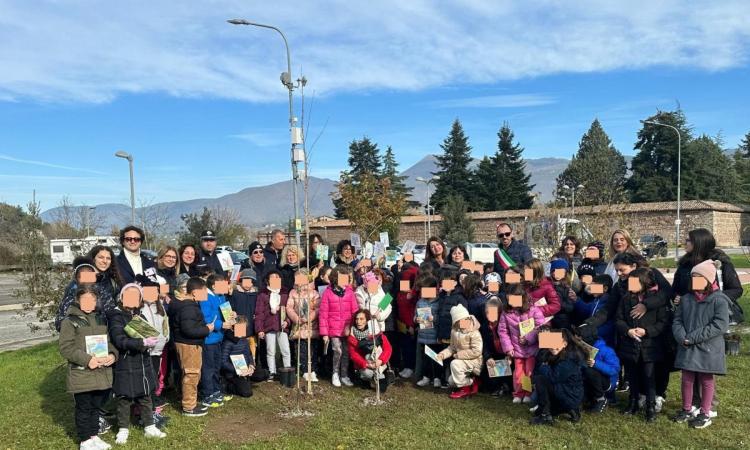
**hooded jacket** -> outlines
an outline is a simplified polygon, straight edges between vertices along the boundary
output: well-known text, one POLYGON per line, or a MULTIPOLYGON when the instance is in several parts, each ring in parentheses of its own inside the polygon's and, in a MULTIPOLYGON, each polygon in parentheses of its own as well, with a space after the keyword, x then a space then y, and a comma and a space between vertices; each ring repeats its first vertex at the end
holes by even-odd
POLYGON ((315 339, 319 337, 319 318, 320 297, 313 284, 309 284, 307 290, 306 294, 293 288, 289 293, 286 305, 286 312, 287 316, 293 325, 290 335, 291 339, 307 339, 308 335, 311 339, 315 339), (303 318, 305 323, 301 323, 303 318))
POLYGON ((333 290, 330 284, 324 292, 322 298, 319 311, 320 331, 320 336, 340 337, 344 336, 351 324, 352 316, 358 309, 358 305, 353 291, 350 285, 345 288, 343 297, 338 296, 333 290))
POLYGON ((541 281, 538 287, 533 288, 529 285, 527 285, 526 289, 533 304, 544 297, 547 304, 539 307, 545 318, 556 315, 561 309, 561 303, 557 292, 551 281, 545 276, 541 281))
POLYGON ((533 306, 527 312, 521 313, 515 309, 508 311, 504 311, 499 318, 498 331, 503 352, 507 353, 513 349, 513 358, 527 358, 535 356, 538 350, 538 341, 537 343, 538 328, 544 319, 541 309, 533 306), (521 345, 520 338, 521 338, 519 324, 524 321, 532 318, 534 319, 535 328, 525 336, 526 343, 521 345))
POLYGON ((692 293, 684 294, 675 312, 672 327, 672 331, 677 342, 677 352, 675 362, 675 367, 686 370, 704 373, 726 374, 726 366, 724 334, 729 328, 729 297, 721 291, 714 291, 701 301, 692 293), (682 343, 688 341, 687 345, 682 343))
POLYGON ((444 360, 451 357, 468 363, 470 369, 475 375, 479 375, 481 371, 482 365, 483 343, 478 320, 473 316, 468 316, 471 320, 471 327, 466 331, 461 331, 458 327, 452 328, 449 347, 440 352, 444 360))

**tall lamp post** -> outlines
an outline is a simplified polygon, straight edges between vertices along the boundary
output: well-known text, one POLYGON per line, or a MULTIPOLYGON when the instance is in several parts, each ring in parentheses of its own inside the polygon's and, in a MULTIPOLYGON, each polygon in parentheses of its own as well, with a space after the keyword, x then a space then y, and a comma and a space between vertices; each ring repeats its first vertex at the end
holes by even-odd
POLYGON ((135 206, 134 183, 133 160, 133 156, 127 152, 121 151, 115 153, 116 157, 122 158, 127 160, 129 164, 130 180, 130 190, 131 212, 131 224, 135 225, 135 206))
POLYGON ((252 22, 242 19, 231 19, 226 22, 235 25, 244 25, 265 28, 273 30, 280 34, 284 42, 286 50, 287 66, 287 71, 281 74, 280 79, 283 85, 288 89, 289 105, 289 124, 291 136, 291 157, 294 212, 294 222, 296 245, 300 247, 300 234, 299 217, 297 199, 297 182, 299 178, 298 164, 296 163, 305 161, 304 148, 299 146, 303 142, 301 128, 296 126, 296 119, 293 113, 293 96, 294 84, 292 80, 291 63, 290 51, 287 39, 283 32, 278 28, 274 26, 252 22))
POLYGON ((569 190, 571 193, 571 209, 572 217, 574 220, 575 216, 575 196, 576 190, 579 190, 584 188, 585 187, 582 183, 578 185, 573 187, 571 187, 567 185, 562 185, 563 189, 569 190))
POLYGON ((676 212, 677 216, 675 222, 676 231, 675 244, 675 262, 679 259, 680 230, 681 222, 681 143, 681 132, 674 126, 655 121, 648 121, 640 120, 641 123, 650 125, 668 127, 676 132, 678 139, 678 151, 677 174, 677 210, 676 212))
POLYGON ((426 240, 431 236, 431 216, 430 193, 430 185, 432 184, 440 178, 437 174, 428 179, 421 177, 417 177, 416 180, 417 181, 425 184, 426 188, 427 227, 427 232, 428 236, 426 240))

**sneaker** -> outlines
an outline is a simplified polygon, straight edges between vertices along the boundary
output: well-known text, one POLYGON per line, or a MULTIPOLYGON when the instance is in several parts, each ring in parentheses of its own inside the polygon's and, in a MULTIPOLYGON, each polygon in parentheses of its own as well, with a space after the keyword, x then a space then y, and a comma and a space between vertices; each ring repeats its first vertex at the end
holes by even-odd
POLYGON ((536 405, 530 408, 529 407, 529 411, 532 413, 535 413, 538 409, 539 407, 540 406, 536 405))
POLYGON ((276 381, 277 375, 276 373, 270 373, 267 380, 265 381, 269 382, 273 382, 276 381))
POLYGON ((161 439, 166 437, 167 435, 156 427, 157 426, 151 425, 144 428, 144 436, 147 438, 156 438, 161 439))
MULTIPOLYGON (((700 413, 700 408, 693 406, 691 410, 691 416, 693 417, 697 417, 700 413)), ((709 411, 708 417, 712 419, 718 417, 718 412, 716 411, 710 410, 712 411, 709 411)))
POLYGON ((311 381, 311 376, 306 372, 302 374, 302 377, 305 382, 311 381))
POLYGON ((418 381, 417 380, 416 385, 420 387, 424 387, 429 385, 431 380, 427 377, 426 376, 424 377, 418 381))
POLYGON ((102 435, 107 433, 111 428, 112 426, 105 418, 100 416, 99 419, 99 428, 98 435, 102 435))
POLYGON ((204 416, 208 414, 208 410, 205 408, 201 408, 197 407, 190 410, 183 410, 183 413, 182 411, 183 416, 192 417, 200 417, 204 416))
POLYGON ((656 396, 655 401, 655 411, 656 413, 660 413, 662 411, 663 405, 665 401, 664 397, 658 396, 656 396))
POLYGON ((100 450, 108 450, 112 448, 112 446, 104 441, 100 438, 97 436, 95 436, 90 439, 94 441, 97 447, 96 448, 100 450))
POLYGON ((98 450, 99 448, 96 442, 91 438, 89 439, 81 442, 80 445, 80 450, 98 450))
POLYGON ((408 368, 404 368, 399 374, 400 377, 403 378, 407 379, 412 377, 413 373, 413 370, 408 368))
POLYGON ((318 380, 316 372, 312 371, 310 375, 312 383, 313 382, 319 382, 319 378, 318 380))
POLYGON ((334 373, 332 376, 332 385, 335 387, 339 387, 343 386, 341 384, 340 378, 338 373, 334 373))
POLYGON ((202 401, 201 403, 203 406, 215 408, 222 406, 223 406, 223 401, 215 395, 211 395, 202 401))
POLYGON ((718 412, 716 411, 710 410, 708 416, 710 418, 714 418, 718 417, 718 412))
POLYGON ((531 403, 531 397, 527 396, 524 396, 522 399, 522 403, 526 404, 531 403))
POLYGON ((513 404, 521 404, 523 400, 523 398, 521 397, 514 397, 512 401, 513 404))
POLYGON ((574 409, 567 412, 568 420, 573 423, 577 423, 580 422, 581 418, 581 414, 579 410, 578 409, 574 409))
POLYGON ((438 378, 434 378, 433 381, 433 387, 436 388, 440 388, 442 383, 441 384, 441 380, 438 378))
POLYGON ((219 397, 222 401, 223 402, 231 401, 234 397, 233 395, 229 394, 224 394, 219 397))
POLYGON ((693 412, 691 411, 681 410, 671 418, 673 422, 680 423, 685 423, 694 418, 693 412))
POLYGON ((616 391, 619 392, 625 392, 629 391, 629 382, 625 381, 623 382, 618 384, 616 391))
POLYGON ((446 381, 441 381, 441 385, 440 388, 443 389, 448 389, 450 388, 450 384, 446 381))
POLYGON ((349 377, 341 377, 340 382, 344 385, 348 387, 352 387, 354 385, 352 381, 351 381, 349 377))
POLYGON ((691 428, 702 429, 707 427, 712 424, 711 418, 706 415, 701 413, 695 418, 689 421, 689 425, 691 428))
POLYGON ((500 389, 496 389, 498 390, 494 390, 490 395, 494 397, 500 397, 503 395, 503 391, 500 389))
POLYGON ((127 441, 129 436, 129 432, 128 428, 120 428, 117 433, 115 443, 119 445, 123 445, 127 444, 127 441))
POLYGON ((531 426, 532 425, 550 425, 550 426, 554 424, 554 420, 552 416, 548 414, 541 414, 541 415, 533 417, 530 421, 531 426))
POLYGON ((593 404, 589 410, 591 412, 596 414, 600 414, 604 412, 606 408, 608 403, 606 398, 603 398, 598 400, 593 404))

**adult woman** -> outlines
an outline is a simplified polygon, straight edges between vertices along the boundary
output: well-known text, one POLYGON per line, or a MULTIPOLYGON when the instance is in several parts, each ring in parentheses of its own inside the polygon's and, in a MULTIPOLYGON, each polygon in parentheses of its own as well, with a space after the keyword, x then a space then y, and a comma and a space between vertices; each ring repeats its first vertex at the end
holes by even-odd
POLYGON ((428 239, 426 249, 425 262, 428 262, 438 269, 447 262, 447 253, 444 243, 438 238, 434 236, 428 239))
MULTIPOLYGON (((177 249, 171 246, 165 246, 160 249, 157 255, 157 274, 164 279, 165 283, 169 285, 171 294, 175 290, 176 286, 176 278, 178 274, 177 269, 179 265, 179 258, 177 249)), ((164 300, 168 302, 165 298, 164 300)))
POLYGON ((371 319, 370 310, 360 309, 353 314, 351 330, 347 338, 348 352, 359 379, 374 388, 377 382, 382 394, 388 388, 384 373, 392 352, 390 342, 380 329, 374 329, 376 321, 371 319))
POLYGON ((381 310, 379 306, 381 302, 385 297, 385 292, 383 289, 384 280, 386 276, 382 269, 376 268, 371 271, 365 273, 362 278, 364 282, 356 289, 355 293, 359 308, 364 310, 368 310, 378 328, 377 332, 386 332, 385 322, 392 312, 392 307, 390 303, 381 310))
POLYGON ((100 295, 105 295, 112 299, 116 298, 123 283, 116 264, 113 264, 115 257, 114 253, 110 247, 98 245, 90 250, 87 256, 94 261, 94 265, 97 271, 97 285, 100 291, 100 295))
POLYGON ((195 269, 196 249, 194 245, 190 244, 184 244, 179 249, 179 269, 177 273, 186 273, 192 277, 198 275, 195 269))
POLYGON ((466 252, 465 247, 458 245, 452 247, 448 253, 448 259, 447 263, 452 265, 456 267, 457 269, 461 269, 462 264, 465 260, 469 260, 466 252))
POLYGON ((286 245, 282 251, 281 256, 280 269, 282 280, 282 286, 284 290, 291 291, 294 287, 295 276, 301 266, 302 261, 301 258, 302 253, 300 248, 295 245, 286 245))
POLYGON ((321 259, 318 258, 317 251, 319 246, 325 245, 321 236, 317 233, 309 234, 309 241, 307 257, 309 264, 310 269, 317 267, 318 269, 321 268, 328 259, 328 255, 326 255, 321 259))
POLYGON ((334 264, 331 264, 332 268, 339 264, 345 264, 351 266, 353 269, 356 268, 358 261, 354 252, 354 249, 352 245, 350 240, 347 239, 339 241, 337 245, 336 250, 336 254, 334 257, 334 264))
POLYGON ((641 255, 634 243, 628 231, 621 229, 617 229, 612 233, 608 250, 609 256, 612 260, 607 266, 605 273, 611 276, 614 282, 616 282, 618 278, 613 260, 619 254, 628 252, 627 253, 640 257, 641 255))
POLYGON ((571 272, 575 272, 582 259, 581 248, 581 243, 575 236, 569 235, 563 238, 560 248, 558 250, 558 254, 564 254, 570 267, 571 272))

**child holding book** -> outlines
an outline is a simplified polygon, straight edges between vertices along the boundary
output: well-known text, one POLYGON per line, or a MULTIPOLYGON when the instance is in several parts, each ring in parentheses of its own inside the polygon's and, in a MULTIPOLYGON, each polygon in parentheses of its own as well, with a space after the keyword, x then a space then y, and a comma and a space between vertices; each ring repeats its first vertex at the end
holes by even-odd
POLYGON ((239 282, 234 288, 229 296, 228 300, 234 312, 239 316, 244 316, 247 320, 246 324, 247 330, 247 341, 253 358, 256 358, 257 341, 255 335, 254 319, 256 307, 258 290, 257 287, 257 277, 256 272, 252 269, 245 269, 240 272, 239 282))
MULTIPOLYGON (((304 283, 298 283, 295 279, 294 286, 289 295, 286 307, 286 313, 292 324, 291 331, 292 342, 299 342, 300 353, 299 357, 300 369, 304 381, 318 382, 317 373, 317 344, 319 337, 319 326, 318 319, 320 303, 320 298, 314 284, 306 280, 304 283), (308 337, 311 343, 308 348, 308 337), (308 358, 311 363, 308 369, 308 358)), ((308 278, 308 272, 306 268, 302 268, 299 273, 308 278)))
POLYGON ((245 316, 238 315, 234 326, 224 332, 224 338, 222 342, 222 364, 221 373, 225 382, 226 389, 226 393, 230 395, 238 395, 244 398, 248 398, 252 396, 252 389, 251 376, 255 374, 255 366, 254 359, 250 351, 250 347, 246 337, 246 331, 248 322, 245 316), (236 358, 240 362, 234 362, 236 358), (243 369, 238 369, 239 365, 243 369), (244 360, 244 364, 240 363, 244 360))
POLYGON ((231 328, 234 324, 234 319, 225 320, 219 307, 226 302, 224 295, 215 293, 214 288, 217 283, 226 281, 225 275, 212 273, 206 278, 207 300, 199 303, 206 324, 213 324, 214 328, 205 338, 203 342, 201 378, 199 388, 203 406, 214 407, 222 406, 225 400, 222 390, 220 379, 220 372, 222 364, 222 355, 221 346, 224 330, 231 328))
POLYGON ((75 423, 81 449, 108 449, 112 447, 98 437, 100 410, 110 396, 113 378, 111 367, 117 359, 118 351, 108 339, 106 322, 97 307, 97 291, 91 283, 77 288, 73 302, 67 309, 67 317, 60 323, 59 348, 60 354, 68 361, 67 384, 67 391, 75 397, 75 423))
POLYGON ((482 381, 492 396, 501 396, 503 391, 508 392, 512 392, 512 376, 510 382, 507 381, 509 377, 489 377, 489 366, 495 366, 497 361, 505 359, 506 355, 503 351, 499 334, 498 333, 499 320, 502 312, 503 306, 501 301, 496 295, 488 299, 485 305, 485 321, 480 323, 483 345, 483 359, 485 362, 485 367, 482 371, 482 381))
POLYGON ((184 285, 180 284, 175 293, 175 301, 171 302, 169 316, 171 333, 182 374, 181 378, 182 406, 183 415, 190 417, 199 417, 207 414, 207 407, 198 404, 198 386, 201 375, 202 363, 202 345, 205 338, 215 328, 213 323, 206 324, 197 298, 204 298, 203 294, 207 295, 205 281, 200 278, 194 277, 188 279, 184 285))
POLYGON ((438 360, 443 361, 451 358, 449 384, 458 388, 450 394, 450 398, 457 399, 477 394, 480 382, 478 378, 481 372, 482 364, 482 339, 479 322, 475 317, 471 316, 464 306, 460 304, 451 308, 451 315, 453 323, 451 334, 450 345, 437 355, 438 360))
POLYGON ((526 263, 523 268, 522 272, 525 276, 526 269, 530 269, 533 276, 529 279, 524 279, 524 284, 528 293, 531 304, 537 306, 541 311, 545 317, 551 317, 557 314, 561 308, 561 302, 556 290, 551 280, 545 276, 544 267, 543 263, 538 259, 534 258, 526 263))
MULTIPOLYGON (((444 349, 445 345, 439 344, 437 337, 436 318, 438 317, 439 303, 437 297, 429 298, 424 298, 420 296, 416 304, 416 313, 414 319, 414 323, 418 326, 417 331, 417 337, 418 347, 416 357, 420 359, 423 377, 415 384, 421 387, 428 386, 432 381, 435 388, 440 388, 442 384, 443 372, 443 368, 436 362, 424 354, 424 346, 430 347, 434 352, 438 353, 444 349)), ((416 288, 419 294, 422 288, 434 288, 437 292, 437 278, 431 274, 426 274, 419 278, 416 288)))
MULTIPOLYGON (((590 405, 589 411, 598 414, 603 413, 608 403, 608 395, 613 396, 618 381, 620 370, 620 362, 614 350, 601 338, 591 334, 587 334, 582 338, 584 350, 589 351, 585 354, 587 363, 582 370, 584 385, 584 397, 590 405)), ((599 275, 610 280, 609 275, 599 275)))
POLYGON ((331 283, 324 293, 321 301, 319 318, 320 324, 320 332, 325 346, 330 342, 333 352, 333 366, 332 385, 340 388, 342 384, 349 387, 354 386, 348 375, 349 355, 346 339, 350 332, 352 315, 359 309, 351 284, 353 279, 352 267, 346 264, 338 264, 333 270, 331 276, 331 283))
POLYGON ((693 267, 691 271, 692 279, 692 291, 680 297, 680 302, 675 312, 672 331, 678 344, 675 367, 682 369, 682 410, 672 419, 679 423, 689 421, 690 427, 701 429, 711 425, 711 407, 716 388, 714 374, 726 375, 725 343, 723 335, 727 332, 729 324, 729 298, 720 290, 717 279, 717 270, 712 260, 709 259, 693 267), (700 408, 697 412, 693 406, 694 386, 697 382, 700 389, 700 408))
POLYGON ((499 320, 498 331, 503 352, 509 357, 513 359, 514 364, 513 381, 513 404, 531 403, 531 391, 523 387, 523 380, 532 376, 535 364, 535 358, 538 348, 537 339, 538 327, 542 325, 544 318, 542 310, 531 304, 531 299, 527 291, 520 285, 513 285, 506 290, 508 301, 499 320))
POLYGON ((163 357, 167 357, 165 348, 170 336, 169 323, 163 300, 159 297, 152 301, 144 299, 144 303, 141 309, 140 313, 149 325, 159 332, 157 339, 157 344, 149 350, 149 353, 156 378, 156 383, 152 400, 154 408, 154 419, 157 427, 162 428, 160 425, 164 423, 166 418, 160 414, 166 402, 161 395, 164 386, 164 382, 166 374, 166 360, 162 361, 163 357))
POLYGON ((375 388, 375 383, 379 383, 379 389, 381 393, 385 392, 387 385, 384 373, 392 352, 390 344, 384 333, 378 329, 375 321, 367 309, 360 309, 353 314, 352 321, 353 325, 347 339, 347 344, 354 369, 362 382, 369 382, 371 387, 375 388))
POLYGON ((156 383, 154 370, 148 352, 158 344, 158 337, 134 337, 133 327, 127 327, 132 321, 145 321, 140 314, 143 303, 143 293, 139 284, 131 283, 124 286, 119 295, 119 306, 108 314, 109 334, 113 344, 120 354, 114 368, 113 390, 117 400, 118 432, 116 438, 116 444, 125 444, 129 436, 130 415, 132 405, 138 405, 141 419, 144 425, 144 433, 147 438, 163 438, 167 435, 154 425, 153 408, 151 397, 156 383))
POLYGON ((281 286, 282 278, 280 272, 274 268, 264 273, 264 281, 265 287, 258 295, 256 304, 255 329, 259 338, 265 341, 267 367, 269 371, 269 383, 277 378, 276 353, 277 343, 281 353, 283 367, 291 367, 291 356, 288 332, 289 332, 289 320, 286 313, 286 307, 288 299, 288 292, 281 286))

